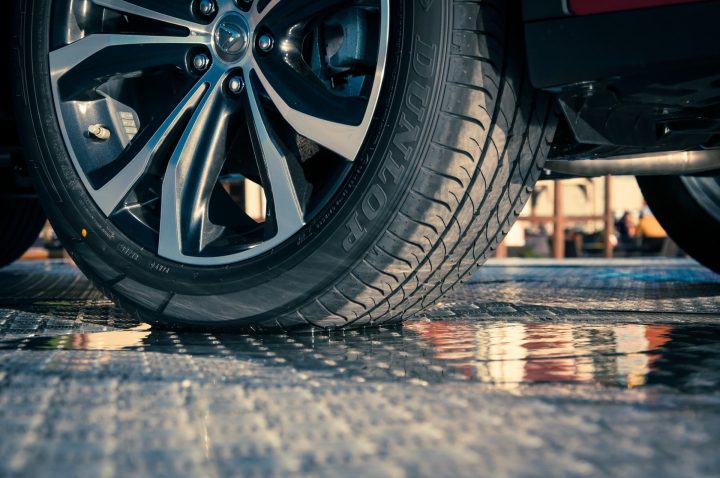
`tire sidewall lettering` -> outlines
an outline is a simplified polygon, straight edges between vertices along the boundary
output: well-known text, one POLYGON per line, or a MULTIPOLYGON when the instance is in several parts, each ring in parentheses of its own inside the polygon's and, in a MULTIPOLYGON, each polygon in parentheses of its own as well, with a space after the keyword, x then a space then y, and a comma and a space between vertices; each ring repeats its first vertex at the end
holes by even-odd
MULTIPOLYGON (((381 159, 382 165, 369 186, 359 206, 349 215, 344 227, 345 235, 342 245, 345 253, 350 253, 361 244, 371 229, 371 223, 376 220, 389 201, 399 190, 398 186, 409 171, 410 163, 417 151, 422 127, 427 119, 433 84, 439 60, 438 39, 431 36, 435 31, 428 29, 421 29, 415 34, 408 81, 403 94, 401 110, 397 120, 389 148, 381 159)), ((426 22, 431 18, 437 19, 442 13, 442 5, 427 1, 419 1, 420 8, 415 8, 416 25, 426 22)))

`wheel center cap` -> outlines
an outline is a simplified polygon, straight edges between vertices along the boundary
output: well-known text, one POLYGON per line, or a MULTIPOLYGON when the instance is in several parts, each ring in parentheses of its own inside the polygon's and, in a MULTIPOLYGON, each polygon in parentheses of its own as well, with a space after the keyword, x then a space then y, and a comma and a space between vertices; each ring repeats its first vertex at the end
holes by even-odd
POLYGON ((214 37, 215 46, 219 56, 228 61, 234 61, 239 59, 245 52, 249 43, 249 36, 247 23, 240 15, 229 15, 221 20, 218 24, 215 30, 214 37))

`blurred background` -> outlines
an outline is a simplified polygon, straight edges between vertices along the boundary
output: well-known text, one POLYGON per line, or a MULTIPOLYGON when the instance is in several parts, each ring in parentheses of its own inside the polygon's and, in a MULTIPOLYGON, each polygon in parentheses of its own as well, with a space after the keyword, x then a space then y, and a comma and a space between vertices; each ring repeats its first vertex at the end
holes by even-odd
MULTIPOLYGON (((511 230, 496 254, 498 258, 575 258, 650 257, 654 256, 671 257, 686 257, 671 240, 648 208, 634 177, 606 177, 602 178, 582 178, 558 181, 540 181, 516 225, 511 230)), ((245 211, 256 220, 262 221, 266 207, 264 191, 255 183, 239 178, 234 181, 224 181, 223 185, 238 203, 243 203, 245 211)), ((48 223, 33 247, 24 255, 23 260, 40 260, 64 257, 64 252, 52 229, 48 223)))
POLYGON ((537 186, 519 221, 510 231, 504 243, 497 252, 498 257, 547 258, 628 257, 650 256, 681 257, 685 256, 668 236, 649 209, 634 177, 608 177, 601 178, 582 178, 558 181, 541 181, 537 186))

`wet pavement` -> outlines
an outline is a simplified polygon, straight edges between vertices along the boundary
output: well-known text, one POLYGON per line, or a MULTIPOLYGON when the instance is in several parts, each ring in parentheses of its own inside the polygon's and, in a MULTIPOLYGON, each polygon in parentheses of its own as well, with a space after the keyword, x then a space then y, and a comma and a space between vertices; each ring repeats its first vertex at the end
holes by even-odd
POLYGON ((176 332, 151 329, 112 305, 73 268, 62 262, 20 263, 0 271, 0 476, 284 476, 295 474, 310 476, 555 476, 720 476, 720 277, 687 260, 626 260, 609 262, 493 262, 443 303, 402 327, 328 334, 321 331, 264 336, 176 332))

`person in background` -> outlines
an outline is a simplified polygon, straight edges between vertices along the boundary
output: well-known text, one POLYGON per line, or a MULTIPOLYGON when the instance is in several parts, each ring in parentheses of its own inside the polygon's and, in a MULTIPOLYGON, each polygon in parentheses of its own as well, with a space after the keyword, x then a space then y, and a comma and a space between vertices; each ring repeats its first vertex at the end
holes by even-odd
POLYGON ((622 251, 629 251, 636 245, 635 241, 637 230, 632 214, 628 211, 626 211, 618 222, 616 222, 615 226, 618 242, 618 249, 622 251))

